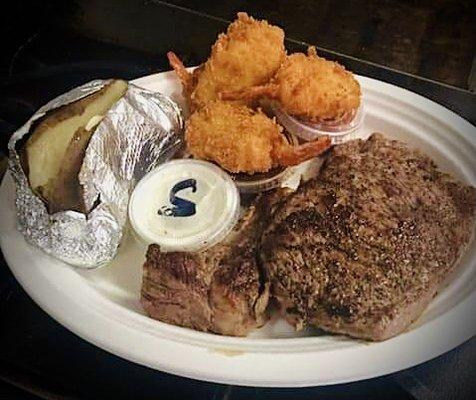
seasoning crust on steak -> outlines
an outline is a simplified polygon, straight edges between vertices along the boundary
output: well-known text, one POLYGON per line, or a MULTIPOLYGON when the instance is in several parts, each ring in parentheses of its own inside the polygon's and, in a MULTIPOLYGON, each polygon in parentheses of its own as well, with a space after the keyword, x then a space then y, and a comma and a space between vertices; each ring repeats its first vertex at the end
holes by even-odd
POLYGON ((367 141, 356 140, 333 148, 326 160, 319 176, 303 185, 277 208, 263 237, 262 259, 271 281, 273 295, 278 301, 288 320, 298 328, 311 325, 333 332, 371 340, 384 340, 400 333, 421 314, 452 272, 471 239, 474 226, 476 199, 476 190, 439 171, 430 158, 398 141, 388 140, 379 134, 373 134, 367 141))

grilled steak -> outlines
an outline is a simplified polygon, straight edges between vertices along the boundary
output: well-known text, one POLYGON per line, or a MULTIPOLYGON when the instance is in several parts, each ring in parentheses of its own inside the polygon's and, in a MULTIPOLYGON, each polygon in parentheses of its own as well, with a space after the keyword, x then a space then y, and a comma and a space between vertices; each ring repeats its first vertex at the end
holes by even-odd
POLYGON ((235 336, 243 336, 266 321, 265 310, 268 304, 269 286, 265 276, 261 274, 258 264, 257 247, 265 220, 264 201, 258 201, 249 208, 225 241, 204 251, 193 253, 178 252, 162 253, 157 245, 149 246, 144 267, 141 303, 148 314, 153 318, 170 323, 200 330, 235 336))
POLYGON ((278 207, 263 238, 262 259, 270 277, 273 293, 289 320, 298 328, 308 324, 333 332, 371 340, 384 340, 401 332, 420 315, 454 269, 458 260, 471 239, 475 220, 476 190, 439 171, 430 158, 398 141, 388 140, 375 133, 368 141, 358 140, 335 147, 330 153, 318 178, 307 182, 278 207))

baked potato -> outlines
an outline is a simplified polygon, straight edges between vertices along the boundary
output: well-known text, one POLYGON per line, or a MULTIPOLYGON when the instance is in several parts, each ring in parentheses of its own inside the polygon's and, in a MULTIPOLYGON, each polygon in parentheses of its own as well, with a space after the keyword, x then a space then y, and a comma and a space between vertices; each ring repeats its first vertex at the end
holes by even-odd
POLYGON ((27 164, 25 169, 32 190, 45 201, 50 214, 61 211, 70 210, 81 212, 86 212, 84 203, 82 199, 82 189, 78 177, 88 143, 96 127, 111 107, 123 96, 127 89, 127 82, 120 80, 114 80, 98 91, 81 99, 48 112, 36 125, 25 144, 23 162, 27 164))

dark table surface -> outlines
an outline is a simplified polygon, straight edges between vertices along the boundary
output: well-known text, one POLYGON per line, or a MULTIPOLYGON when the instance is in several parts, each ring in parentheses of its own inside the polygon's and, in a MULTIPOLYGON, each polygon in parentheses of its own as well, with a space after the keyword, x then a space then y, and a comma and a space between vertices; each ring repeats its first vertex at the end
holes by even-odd
MULTIPOLYGON (((337 60, 355 72, 407 88, 446 106, 476 125, 475 68, 476 9, 470 1, 370 1, 354 0, 337 4, 331 1, 178 1, 48 1, 40 2, 19 0, 10 4, 12 9, 1 14, 1 39, 3 56, 0 60, 0 175, 5 167, 5 151, 8 138, 40 105, 68 89, 98 77, 119 77, 129 79, 168 69, 164 53, 171 48, 181 55, 190 66, 205 61, 211 44, 237 12, 243 10, 284 27, 289 36, 286 44, 289 51, 302 50, 307 42, 316 45, 323 56, 337 60)), ((450 352, 420 366, 384 377, 350 384, 316 388, 288 389, 246 388, 193 381, 145 368, 110 354, 82 340, 61 326, 35 305, 14 278, 0 254, 0 399, 181 399, 196 398, 219 399, 453 399, 476 398, 476 338, 450 352)))

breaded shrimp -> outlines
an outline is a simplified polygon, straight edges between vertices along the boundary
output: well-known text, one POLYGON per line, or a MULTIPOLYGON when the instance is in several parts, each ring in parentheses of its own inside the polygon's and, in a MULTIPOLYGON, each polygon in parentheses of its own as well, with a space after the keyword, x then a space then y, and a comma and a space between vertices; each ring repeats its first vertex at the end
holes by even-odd
POLYGON ((236 91, 225 91, 219 95, 222 100, 232 100, 243 99, 248 101, 258 98, 265 97, 276 100, 284 112, 305 122, 320 122, 328 120, 338 120, 349 114, 354 113, 361 103, 361 91, 360 86, 353 74, 336 62, 326 60, 318 56, 314 47, 309 47, 307 55, 300 53, 295 53, 288 56, 271 81, 266 84, 236 91))
MULTIPOLYGON (((220 34, 212 49, 211 55, 201 69, 192 75, 186 69, 178 57, 172 52, 168 53, 169 63, 176 72, 184 87, 184 92, 190 98, 192 110, 203 106, 208 102, 218 99, 218 93, 222 91, 235 91, 244 89, 252 86, 264 84, 274 75, 285 58, 284 33, 280 28, 269 24, 265 21, 258 21, 244 13, 240 12, 237 19, 229 25, 226 34, 220 34)), ((247 103, 245 99, 242 103, 247 103)))
POLYGON ((321 154, 330 146, 330 138, 322 137, 316 141, 297 146, 290 145, 283 133, 281 126, 277 124, 275 120, 268 117, 260 110, 255 111, 248 107, 240 104, 218 101, 208 103, 205 107, 194 112, 187 122, 185 137, 188 151, 196 158, 213 161, 225 169, 234 173, 245 172, 251 174, 258 172, 266 172, 275 167, 295 165, 321 154))

